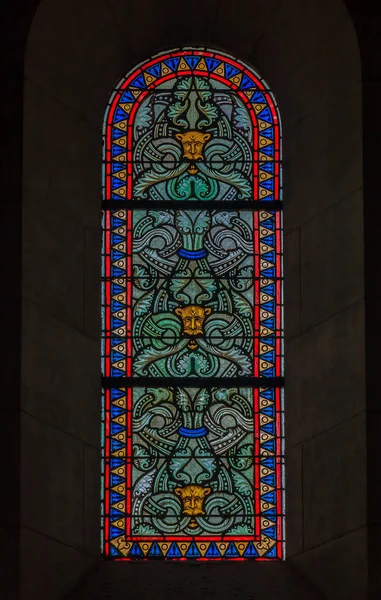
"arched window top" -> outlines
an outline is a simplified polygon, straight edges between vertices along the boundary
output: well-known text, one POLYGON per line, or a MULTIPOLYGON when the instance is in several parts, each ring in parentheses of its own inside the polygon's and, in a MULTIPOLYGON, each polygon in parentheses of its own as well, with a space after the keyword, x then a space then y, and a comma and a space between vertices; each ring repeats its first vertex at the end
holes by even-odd
POLYGON ((106 556, 130 560, 142 558, 183 559, 278 559, 284 557, 283 486, 283 322, 281 163, 281 136, 278 109, 269 88, 251 67, 221 52, 186 47, 161 54, 141 64, 115 87, 105 114, 104 136, 102 363, 103 403, 103 551, 106 556))
MULTIPOLYGON (((144 144, 137 144, 150 128, 157 128, 150 133, 153 139, 164 138, 163 131, 167 131, 174 148, 178 148, 190 138, 189 131, 197 131, 199 144, 204 144, 206 140, 200 137, 201 133, 217 141, 235 138, 242 147, 236 158, 241 162, 244 170, 252 169, 251 182, 242 186, 234 197, 242 200, 279 201, 281 197, 281 176, 279 163, 281 159, 281 135, 278 111, 273 95, 262 78, 244 63, 218 52, 190 48, 164 53, 142 64, 119 83, 111 97, 105 118, 105 167, 106 185, 104 195, 104 200, 139 199, 147 197, 145 182, 133 186, 133 163, 137 165, 144 159, 154 161, 156 157, 144 156, 144 144), (188 132, 181 143, 181 132, 188 132)), ((233 158, 225 155, 222 160, 231 162, 233 158)), ((216 155, 221 156, 215 147, 211 158, 216 155)), ((176 160, 169 150, 168 160, 176 160)), ((174 199, 166 194, 159 199, 174 199)), ((218 199, 231 200, 222 195, 218 199)))

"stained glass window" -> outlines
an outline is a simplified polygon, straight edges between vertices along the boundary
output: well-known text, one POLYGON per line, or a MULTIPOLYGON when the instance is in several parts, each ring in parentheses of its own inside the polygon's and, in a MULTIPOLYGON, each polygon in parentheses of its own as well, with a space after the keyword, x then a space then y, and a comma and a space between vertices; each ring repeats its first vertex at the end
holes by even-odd
POLYGON ((116 86, 107 108, 104 129, 103 250, 102 297, 103 476, 102 541, 104 556, 119 559, 211 560, 278 559, 284 557, 283 412, 283 324, 281 161, 281 135, 278 109, 272 93, 261 77, 247 64, 220 52, 194 47, 163 53, 141 64, 116 86))

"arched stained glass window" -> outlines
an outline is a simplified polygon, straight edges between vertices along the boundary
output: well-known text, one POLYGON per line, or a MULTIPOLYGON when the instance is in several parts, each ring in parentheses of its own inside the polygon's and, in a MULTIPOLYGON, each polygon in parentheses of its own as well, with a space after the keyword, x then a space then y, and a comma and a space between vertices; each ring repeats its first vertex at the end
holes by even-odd
POLYGON ((214 50, 186 48, 158 55, 140 65, 117 85, 108 104, 104 125, 103 298, 102 380, 103 390, 103 553, 108 557, 127 559, 278 559, 284 557, 283 484, 283 392, 281 136, 278 110, 273 96, 263 79, 247 64, 214 50))

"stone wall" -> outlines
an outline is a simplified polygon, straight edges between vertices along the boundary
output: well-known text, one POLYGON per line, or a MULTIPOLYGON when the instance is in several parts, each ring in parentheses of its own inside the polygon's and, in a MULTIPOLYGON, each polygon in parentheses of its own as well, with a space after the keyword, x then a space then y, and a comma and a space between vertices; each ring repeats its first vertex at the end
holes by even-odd
POLYGON ((201 44, 223 49, 252 63, 272 86, 283 116, 285 180, 285 259, 287 510, 287 552, 289 559, 331 599, 359 600, 365 596, 367 560, 365 377, 361 90, 360 60, 353 25, 340 0, 235 1, 205 0, 200 7, 178 0, 134 2, 123 0, 43 0, 32 24, 26 54, 24 102, 24 157, 22 317, 22 390, 21 501, 22 598, 35 594, 56 600, 99 556, 99 487, 100 375, 99 362, 101 133, 104 110, 114 84, 137 62, 158 51, 178 45, 201 44))

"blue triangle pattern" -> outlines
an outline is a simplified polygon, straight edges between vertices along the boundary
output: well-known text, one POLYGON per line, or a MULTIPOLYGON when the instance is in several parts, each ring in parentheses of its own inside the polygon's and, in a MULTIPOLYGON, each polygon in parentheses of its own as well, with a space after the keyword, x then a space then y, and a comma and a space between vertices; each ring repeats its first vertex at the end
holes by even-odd
POLYGON ((276 527, 274 526, 267 528, 263 530, 263 533, 273 539, 277 538, 276 537, 276 527))
POLYGON ((266 377, 273 377, 275 374, 275 369, 273 367, 266 369, 267 370, 261 372, 261 376, 266 377))
MULTIPOLYGON (((111 425, 111 435, 115 435, 118 433, 119 433, 124 430, 124 426, 114 422, 112 422, 111 425)), ((112 484, 115 485, 116 485, 121 482, 115 479, 115 483, 112 484)), ((116 475, 114 476, 114 475, 111 477, 117 477, 116 475)))
MULTIPOLYGON (((261 360, 268 361, 266 362, 270 362, 273 360, 274 356, 273 351, 269 352, 268 352, 262 355, 261 356, 261 360)), ((266 426, 261 427, 264 429, 265 429, 266 426)), ((118 360, 117 358, 116 360, 118 360)), ((124 359, 124 356, 123 357, 124 359)))
POLYGON ((174 542, 173 542, 166 556, 170 558, 182 557, 180 556, 182 556, 180 551, 176 543, 174 542))
POLYGON ((205 60, 207 67, 209 71, 213 71, 216 67, 222 63, 220 62, 222 61, 211 58, 205 58, 205 60))
POLYGON ((192 542, 187 551, 185 556, 191 558, 197 558, 201 556, 201 555, 195 543, 193 542, 192 542))
POLYGON ((271 278, 275 276, 275 268, 271 268, 269 269, 263 270, 261 274, 262 278, 264 275, 264 277, 271 278))
MULTIPOLYGON (((111 451, 114 452, 115 452, 125 446, 124 445, 124 444, 117 440, 113 439, 111 439, 111 451)), ((116 499, 115 502, 117 501, 116 499)))
POLYGON ((147 68, 146 71, 150 74, 157 78, 160 77, 161 74, 160 63, 158 63, 154 65, 147 68))
POLYGON ((163 62, 173 71, 176 71, 180 61, 180 59, 179 57, 175 57, 175 58, 168 59, 163 62))
POLYGON ((227 557, 238 557, 239 555, 239 554, 235 545, 233 542, 230 542, 230 543, 226 551, 224 556, 227 557))
MULTIPOLYGON (((261 408, 260 412, 267 415, 268 416, 272 417, 274 413, 273 407, 272 407, 261 408)), ((267 338, 266 339, 267 341, 267 338)))
POLYGON ((268 190, 274 191, 274 179, 269 179, 263 182, 260 182, 260 186, 268 190))
POLYGON ((126 412, 125 409, 118 407, 114 405, 111 405, 111 418, 115 418, 126 412))
MULTIPOLYGON (((264 448, 273 452, 275 451, 275 441, 273 440, 266 442, 263 445, 264 448)), ((275 495, 274 497, 274 503, 275 501, 275 495)), ((271 501, 272 503, 272 500, 271 501)))
MULTIPOLYGON (((275 303, 274 301, 270 301, 270 302, 263 303, 261 306, 264 310, 269 311, 271 312, 275 307, 275 303)), ((271 261, 275 259, 275 253, 267 253, 261 257, 267 261, 271 261)))
POLYGON ((124 182, 119 179, 113 177, 112 180, 112 189, 117 189, 125 185, 125 182, 124 182))
POLYGON ((110 535, 110 539, 114 539, 120 536, 122 530, 119 528, 115 527, 111 525, 109 531, 110 535))
MULTIPOLYGON (((264 244, 271 246, 274 244, 274 235, 273 234, 266 236, 267 237, 261 239, 261 243, 264 244)), ((261 185, 263 185, 262 183, 261 185)), ((270 295, 272 295, 271 293, 270 295)))
POLYGON ((114 491, 111 491, 110 494, 110 500, 111 504, 113 504, 124 500, 124 496, 114 491))
POLYGON ((144 557, 144 555, 138 543, 135 542, 132 547, 129 553, 129 557, 137 558, 144 557))
POLYGON ((118 106, 114 112, 113 123, 117 123, 128 118, 128 114, 118 106))
MULTIPOLYGON (((122 278, 125 273, 125 270, 119 268, 114 266, 112 266, 111 271, 112 276, 120 278, 121 276, 122 278)), ((119 326, 124 324, 121 321, 119 326)), ((116 199, 117 199, 117 197, 113 198, 116 199)))
POLYGON ((112 220, 112 226, 116 228, 124 225, 124 221, 116 217, 113 217, 112 220))
POLYGON ((151 547, 149 551, 148 556, 153 557, 162 557, 162 553, 159 546, 158 546, 157 542, 154 542, 151 547))
POLYGON ((273 422, 262 426, 261 429, 265 431, 267 433, 271 434, 275 434, 275 423, 273 422))
POLYGON ((195 56, 184 56, 184 58, 186 62, 191 69, 195 69, 201 59, 201 57, 195 56))
POLYGON ((266 99, 262 93, 258 91, 252 96, 251 101, 253 103, 267 103, 266 99))
POLYGON ((276 547, 274 544, 273 548, 272 548, 267 552, 265 556, 268 557, 276 557, 277 555, 276 551, 276 547))
POLYGON ((230 78, 240 72, 237 68, 232 66, 227 63, 225 65, 225 74, 227 78, 230 78))
POLYGON ((260 135, 267 138, 268 139, 273 140, 274 138, 274 132, 272 127, 269 127, 269 128, 265 130, 260 132, 260 135))
POLYGON ((274 490, 273 492, 269 492, 261 497, 261 500, 275 504, 276 498, 276 493, 274 490))
POLYGON ((258 553, 254 546, 252 542, 250 542, 247 547, 245 551, 243 556, 246 557, 253 557, 258 556, 258 553))
MULTIPOLYGON (((267 286, 263 288, 262 287, 262 292, 267 294, 271 296, 273 296, 275 293, 275 285, 274 284, 267 286)), ((271 239, 272 237, 272 235, 271 238, 269 237, 265 239, 271 239)), ((268 245, 268 242, 264 242, 267 243, 268 245)))
MULTIPOLYGON (((117 310, 123 309, 125 305, 115 300, 112 300, 111 303, 111 308, 112 312, 115 312, 117 310)), ((120 258, 119 256, 118 258, 120 258)))
POLYGON ((112 163, 112 171, 113 173, 118 172, 124 169, 126 167, 123 164, 115 162, 116 163, 112 163))
POLYGON ((214 557, 214 558, 218 557, 222 556, 221 555, 215 543, 213 542, 212 542, 209 547, 205 555, 206 557, 210 558, 214 557))
POLYGON ((111 458, 110 461, 110 465, 111 469, 114 469, 124 464, 124 462, 122 459, 118 458, 111 458))
POLYGON ((241 89, 247 89, 251 88, 256 87, 256 85, 254 81, 245 74, 242 79, 240 86, 241 89))
POLYGON ((266 219, 266 220, 261 222, 261 226, 265 227, 265 228, 270 230, 274 230, 274 223, 272 219, 266 219))
POLYGON ((120 554, 118 550, 113 546, 111 546, 110 550, 110 554, 113 556, 119 556, 120 554))
POLYGON ((144 78, 143 74, 139 74, 131 83, 131 87, 132 86, 142 89, 145 89, 146 87, 145 79, 144 78))
POLYGON ((124 517, 124 513, 114 508, 111 508, 110 511, 110 517, 114 519, 116 519, 120 517, 124 517))
POLYGON ((117 350, 112 350, 111 353, 111 360, 114 362, 118 360, 123 360, 126 358, 124 354, 120 354, 122 353, 115 351, 117 350))
MULTIPOLYGON (((117 328, 123 326, 124 326, 125 323, 121 320, 115 317, 112 317, 112 326, 113 328, 117 328)), ((121 271, 120 268, 119 271, 121 271)))
POLYGON ((112 138, 114 139, 118 139, 126 134, 124 132, 117 128, 113 127, 112 132, 112 138))
MULTIPOLYGON (((262 322, 264 323, 261 323, 270 329, 274 329, 275 325, 275 320, 273 318, 269 318, 262 322)), ((270 271, 269 269, 266 271, 270 271)))
POLYGON ((260 165, 260 169, 265 171, 269 173, 274 173, 274 164, 271 162, 265 162, 260 165))
POLYGON ((267 156, 273 156, 274 152, 274 146, 275 145, 271 144, 270 145, 264 148, 261 148, 261 152, 265 154, 267 156))
POLYGON ((272 115, 270 109, 267 107, 266 106, 259 114, 258 112, 257 118, 267 122, 272 123, 273 119, 272 120, 272 115))
POLYGON ((111 396, 112 400, 118 399, 124 396, 125 394, 125 392, 119 389, 115 388, 113 388, 111 392, 111 396))
POLYGON ((125 91, 122 95, 119 101, 119 103, 131 103, 135 102, 135 99, 133 95, 130 91, 125 91))
POLYGON ((115 144, 112 144, 112 155, 113 157, 117 156, 125 151, 123 148, 115 144))

